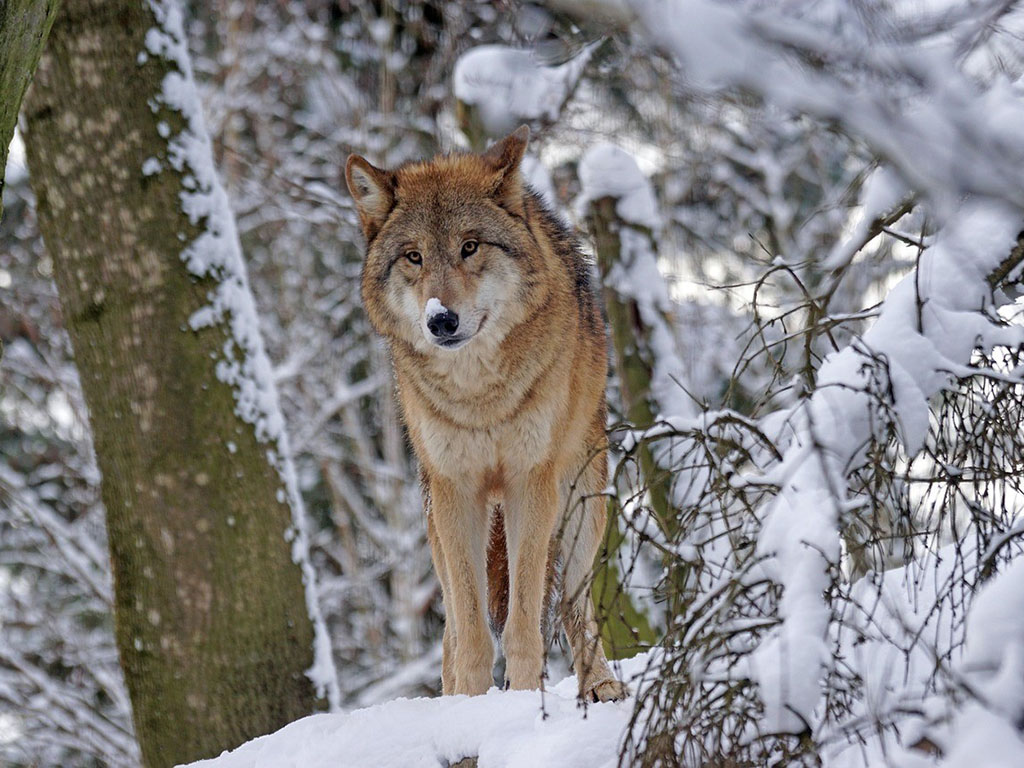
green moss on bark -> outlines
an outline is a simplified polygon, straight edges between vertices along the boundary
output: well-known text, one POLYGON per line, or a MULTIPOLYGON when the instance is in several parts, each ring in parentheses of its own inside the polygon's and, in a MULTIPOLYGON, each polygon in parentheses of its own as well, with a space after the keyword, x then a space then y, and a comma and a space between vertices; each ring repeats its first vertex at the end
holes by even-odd
POLYGON ((624 579, 615 563, 614 555, 619 549, 624 539, 617 520, 618 506, 613 502, 608 502, 608 521, 602 555, 595 573, 592 591, 593 600, 598 609, 602 641, 607 657, 615 659, 629 658, 657 643, 658 636, 646 615, 634 605, 625 587, 624 579))
MULTIPOLYGON (((651 399, 651 374, 654 364, 648 345, 649 330, 642 321, 635 301, 623 298, 606 284, 603 290, 605 307, 610 327, 617 371, 627 420, 641 431, 654 425, 655 414, 651 399)), ((621 258, 621 244, 618 234, 620 223, 615 210, 616 200, 607 197, 596 201, 592 205, 588 222, 595 241, 599 271, 604 282, 621 258)), ((651 506, 663 531, 670 535, 677 526, 676 515, 670 500, 670 476, 658 467, 647 444, 641 443, 637 448, 637 455, 651 506)))
MULTIPOLYGON (((605 308, 610 328, 615 366, 628 421, 641 430, 653 425, 655 415, 650 400, 651 361, 642 356, 648 331, 643 327, 635 303, 624 300, 606 285, 603 290, 605 308)), ((615 657, 634 655, 641 645, 654 643, 658 638, 645 614, 633 604, 622 583, 622 577, 612 562, 624 538, 619 528, 618 506, 610 503, 605 549, 608 554, 605 563, 595 576, 595 598, 601 615, 606 617, 602 629, 606 650, 615 657)), ((615 200, 610 197, 592 202, 588 217, 588 226, 594 238, 598 267, 603 282, 621 256, 615 200)), ((642 443, 637 449, 638 459, 652 509, 662 527, 673 524, 667 475, 658 469, 648 446, 642 443)))

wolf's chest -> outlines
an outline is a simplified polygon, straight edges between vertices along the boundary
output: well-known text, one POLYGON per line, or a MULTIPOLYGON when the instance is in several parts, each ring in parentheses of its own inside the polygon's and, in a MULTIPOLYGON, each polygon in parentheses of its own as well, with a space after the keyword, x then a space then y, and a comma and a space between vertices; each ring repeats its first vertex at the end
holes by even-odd
POLYGON ((546 459, 551 453, 557 437, 557 425, 560 420, 559 405, 554 401, 531 402, 505 420, 483 427, 470 427, 472 413, 461 414, 458 423, 443 414, 413 408, 407 414, 415 448, 420 460, 439 473, 454 479, 461 479, 487 472, 491 467, 502 466, 512 473, 525 471, 546 459))

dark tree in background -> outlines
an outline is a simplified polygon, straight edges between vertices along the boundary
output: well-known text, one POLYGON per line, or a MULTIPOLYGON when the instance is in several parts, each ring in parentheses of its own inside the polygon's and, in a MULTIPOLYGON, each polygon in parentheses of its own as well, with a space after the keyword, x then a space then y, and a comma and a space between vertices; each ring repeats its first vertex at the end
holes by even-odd
MULTIPOLYGON (((0 8, 0 193, 2 193, 9 148, 23 96, 37 65, 58 8, 58 0, 6 0, 0 8)), ((2 201, 0 201, 0 214, 2 214, 2 201)))
MULTIPOLYGON (((57 0, 23 0, 19 2, 5 2, 0 9, 0 217, 3 212, 2 195, 8 154, 23 96, 37 65, 55 16, 58 5, 57 0)), ((0 357, 3 353, 3 342, 0 338, 0 357)))

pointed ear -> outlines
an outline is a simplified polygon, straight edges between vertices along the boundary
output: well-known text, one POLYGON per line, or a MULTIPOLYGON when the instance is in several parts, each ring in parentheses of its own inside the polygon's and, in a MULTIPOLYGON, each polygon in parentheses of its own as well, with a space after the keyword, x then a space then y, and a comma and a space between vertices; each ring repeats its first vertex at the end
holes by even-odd
POLYGON ((496 182, 492 195, 499 204, 517 215, 523 215, 523 194, 520 170, 520 165, 526 149, 530 134, 529 127, 524 124, 509 135, 492 146, 484 152, 483 157, 496 171, 496 182))
POLYGON ((496 169, 506 172, 517 170, 524 154, 529 139, 530 131, 528 125, 523 124, 512 133, 486 150, 483 155, 496 169))
POLYGON ((348 157, 345 170, 345 175, 348 188, 356 204, 362 228, 367 240, 372 240, 383 225, 395 202, 394 189, 395 178, 393 173, 377 168, 360 156, 353 154, 348 157))

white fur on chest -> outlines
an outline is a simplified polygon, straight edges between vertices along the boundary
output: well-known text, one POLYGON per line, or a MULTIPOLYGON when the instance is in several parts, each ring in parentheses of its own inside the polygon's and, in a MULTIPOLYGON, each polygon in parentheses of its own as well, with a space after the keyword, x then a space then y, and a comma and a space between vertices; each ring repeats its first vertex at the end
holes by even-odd
POLYGON ((420 458, 426 461, 439 473, 454 480, 464 480, 498 466, 513 474, 519 474, 544 461, 550 456, 556 436, 554 431, 563 407, 560 399, 550 398, 532 404, 509 419, 484 429, 465 428, 422 411, 410 419, 410 426, 419 434, 421 450, 427 454, 420 458))

